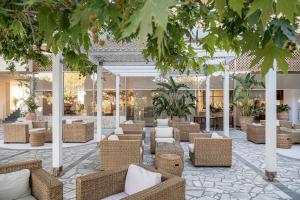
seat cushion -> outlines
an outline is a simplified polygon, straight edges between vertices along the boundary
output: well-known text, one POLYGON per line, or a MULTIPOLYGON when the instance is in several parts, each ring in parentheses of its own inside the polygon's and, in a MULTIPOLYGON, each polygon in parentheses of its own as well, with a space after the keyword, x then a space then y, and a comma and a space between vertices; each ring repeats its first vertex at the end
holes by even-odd
POLYGON ((119 137, 118 136, 113 134, 112 136, 111 134, 108 138, 108 140, 114 141, 118 141, 119 139, 119 137))
POLYGON ((155 138, 155 141, 159 143, 163 142, 168 143, 174 143, 175 141, 175 139, 173 138, 155 138))
POLYGON ((115 134, 124 134, 123 130, 120 126, 118 129, 117 127, 114 131, 115 134))
POLYGON ((280 130, 283 131, 291 133, 300 133, 300 129, 295 129, 283 127, 280 127, 280 130))
POLYGON ((127 120, 129 121, 124 122, 124 124, 133 124, 135 123, 131 120, 127 120))
POLYGON ((119 200, 128 196, 125 192, 120 192, 122 193, 118 193, 107 197, 102 199, 103 200, 119 200))
POLYGON ((46 129, 44 128, 34 128, 29 130, 29 134, 41 133, 42 132, 46 131, 46 129))
POLYGON ((36 200, 36 198, 31 195, 28 195, 28 196, 17 199, 18 200, 36 200))
POLYGON ((161 179, 162 175, 160 173, 152 172, 141 167, 136 165, 131 164, 128 169, 125 182, 125 193, 129 195, 131 195, 149 188, 161 183, 161 179))
POLYGON ((2 174, 0 174, 0 199, 10 200, 17 199, 30 195, 31 193, 29 182, 30 174, 30 170, 26 169, 23 169, 18 171, 2 174))
POLYGON ((217 132, 213 132, 211 136, 211 139, 221 139, 224 138, 217 133, 217 132))
POLYGON ((156 134, 156 138, 173 138, 173 128, 171 127, 156 127, 155 130, 156 134))
POLYGON ((160 126, 164 127, 168 127, 168 125, 169 119, 157 119, 157 126, 159 127, 160 126))
POLYGON ((194 144, 190 143, 191 144, 188 144, 189 151, 192 153, 194 153, 194 144))

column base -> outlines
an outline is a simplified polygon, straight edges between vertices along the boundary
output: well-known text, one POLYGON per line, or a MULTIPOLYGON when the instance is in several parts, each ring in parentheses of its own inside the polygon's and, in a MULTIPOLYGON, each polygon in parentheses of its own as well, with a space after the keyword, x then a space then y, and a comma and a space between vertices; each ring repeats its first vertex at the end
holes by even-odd
POLYGON ((55 177, 57 177, 61 175, 62 175, 62 173, 63 167, 61 166, 58 168, 53 168, 52 173, 55 177))
POLYGON ((271 172, 266 170, 265 173, 266 179, 269 181, 274 181, 276 177, 277 173, 278 172, 271 172))

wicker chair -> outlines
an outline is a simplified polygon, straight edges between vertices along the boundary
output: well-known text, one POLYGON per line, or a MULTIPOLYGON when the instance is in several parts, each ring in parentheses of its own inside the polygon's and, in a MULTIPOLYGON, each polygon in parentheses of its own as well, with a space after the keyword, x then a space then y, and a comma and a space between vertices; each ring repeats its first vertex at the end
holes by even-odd
POLYGON ((265 125, 258 125, 252 124, 248 124, 247 127, 247 140, 257 144, 264 144, 265 142, 265 125))
MULTIPOLYGON (((77 178, 76 183, 76 200, 96 200, 105 198, 118 193, 124 192, 125 187, 125 183, 128 166, 123 167, 115 170, 100 172, 95 173, 83 176, 77 178)), ((182 178, 163 172, 151 168, 143 167, 149 170, 161 173, 162 175, 162 183, 142 191, 126 197, 124 200, 185 200, 185 182, 182 178)))
POLYGON ((230 167, 232 164, 232 139, 229 138, 223 135, 223 139, 213 139, 211 138, 211 134, 207 133, 199 134, 195 134, 191 133, 190 136, 190 143, 195 145, 194 146, 194 150, 193 152, 189 151, 190 158, 194 166, 225 166, 230 167))
POLYGON ((71 124, 63 124, 63 142, 76 143, 84 143, 94 139, 94 122, 75 122, 71 124))
POLYGON ((104 139, 100 141, 100 154, 99 152, 100 160, 100 169, 103 170, 109 170, 116 169, 123 165, 134 164, 138 164, 142 162, 143 156, 143 149, 142 136, 140 135, 129 135, 121 134, 123 135, 118 135, 119 139, 118 141, 108 140, 108 136, 104 138, 104 139))
MULTIPOLYGON (((156 143, 155 139, 156 137, 156 133, 155 128, 153 128, 151 129, 150 138, 150 151, 153 155, 155 153, 156 143)), ((177 128, 173 128, 173 137, 177 143, 178 142, 180 141, 180 132, 177 128)))
POLYGON ((297 129, 295 125, 295 128, 280 127, 280 133, 284 133, 291 134, 292 138, 292 143, 300 143, 300 129, 297 129))
POLYGON ((143 136, 143 140, 145 137, 145 133, 144 129, 145 125, 145 121, 144 121, 137 120, 133 121, 133 123, 129 123, 125 122, 121 123, 120 126, 122 129, 125 135, 126 134, 141 134, 143 136))
MULTIPOLYGON (((28 143, 29 141, 29 134, 30 132, 28 124, 22 123, 7 123, 3 124, 3 133, 4 143, 28 143)), ((33 129, 42 128, 46 129, 44 130, 47 131, 48 131, 48 122, 40 121, 33 121, 32 124, 33 129)))
POLYGON ((24 169, 29 169, 31 172, 30 180, 31 194, 33 196, 37 199, 40 200, 62 200, 63 198, 63 184, 56 178, 44 170, 42 168, 42 161, 38 160, 34 160, 32 161, 28 161, 16 163, 0 165, 0 174, 12 172, 24 169))
POLYGON ((173 121, 173 127, 177 128, 180 132, 180 141, 189 141, 189 133, 200 133, 200 125, 198 123, 182 122, 178 122, 174 123, 173 121))

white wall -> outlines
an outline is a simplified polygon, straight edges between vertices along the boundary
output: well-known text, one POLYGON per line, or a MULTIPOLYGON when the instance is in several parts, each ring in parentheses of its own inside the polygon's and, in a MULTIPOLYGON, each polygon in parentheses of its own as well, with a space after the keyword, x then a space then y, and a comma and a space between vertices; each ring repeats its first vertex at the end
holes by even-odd
POLYGON ((300 109, 300 90, 294 89, 290 89, 292 90, 284 90, 284 104, 288 104, 291 108, 291 110, 289 112, 289 120, 293 122, 294 123, 299 123, 300 121, 299 117, 299 113, 298 113, 300 109))

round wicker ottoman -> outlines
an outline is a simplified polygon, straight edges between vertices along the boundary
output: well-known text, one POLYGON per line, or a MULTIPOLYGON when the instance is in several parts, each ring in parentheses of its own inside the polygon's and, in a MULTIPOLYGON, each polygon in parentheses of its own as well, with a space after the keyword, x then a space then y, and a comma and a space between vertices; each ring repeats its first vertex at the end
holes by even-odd
POLYGON ((45 133, 44 131, 40 131, 38 132, 30 133, 29 141, 30 141, 31 146, 35 147, 39 146, 43 146, 44 144, 45 137, 45 133))
POLYGON ((183 162, 180 156, 175 154, 161 154, 157 156, 155 161, 156 165, 156 168, 160 170, 165 171, 172 174, 179 176, 181 176, 183 171, 184 165, 183 167, 183 162))
POLYGON ((278 133, 277 136, 277 147, 279 148, 288 149, 292 147, 292 135, 290 133, 286 133, 287 132, 283 133, 278 133))

